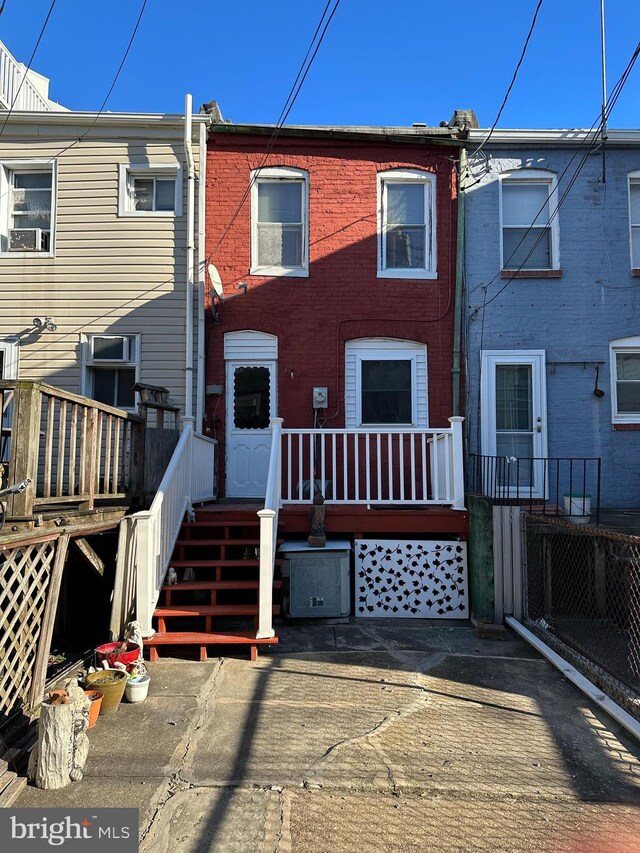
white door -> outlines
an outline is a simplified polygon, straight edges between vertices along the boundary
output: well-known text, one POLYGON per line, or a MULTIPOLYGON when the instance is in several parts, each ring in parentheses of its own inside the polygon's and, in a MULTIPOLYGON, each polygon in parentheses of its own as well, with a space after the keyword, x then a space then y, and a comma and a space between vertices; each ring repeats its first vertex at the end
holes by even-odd
POLYGON ((270 419, 276 417, 277 409, 276 394, 277 372, 277 362, 272 360, 233 360, 226 363, 227 410, 226 417, 226 497, 252 498, 265 496, 266 483, 271 447, 270 419))
POLYGON ((545 498, 547 489, 545 460, 547 455, 546 414, 545 351, 483 351, 482 356, 481 397, 482 455, 495 458, 494 468, 483 468, 489 472, 494 486, 506 496, 545 498))

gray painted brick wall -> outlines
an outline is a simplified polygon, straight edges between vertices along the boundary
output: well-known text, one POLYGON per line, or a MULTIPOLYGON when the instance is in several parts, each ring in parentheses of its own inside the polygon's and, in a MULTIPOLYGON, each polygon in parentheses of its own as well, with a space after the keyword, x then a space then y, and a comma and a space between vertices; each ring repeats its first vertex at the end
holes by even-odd
MULTIPOLYGON (((484 286, 489 301, 507 281, 500 278, 499 173, 509 169, 526 167, 553 171, 559 177, 576 150, 520 146, 516 149, 485 149, 490 155, 490 173, 468 191, 466 202, 467 371, 468 381, 467 405, 469 452, 480 452, 479 406, 481 350, 544 349, 546 354, 548 456, 602 456, 602 506, 640 507, 640 431, 613 431, 612 424, 609 340, 640 334, 640 279, 631 277, 628 214, 628 173, 640 167, 640 149, 610 149, 607 156, 606 183, 602 181, 602 154, 592 154, 559 211, 559 228, 561 279, 516 279, 483 311, 484 286), (599 383, 606 396, 594 397, 594 361, 601 361, 599 383)), ((583 147, 559 185, 560 197, 581 158, 583 147)))

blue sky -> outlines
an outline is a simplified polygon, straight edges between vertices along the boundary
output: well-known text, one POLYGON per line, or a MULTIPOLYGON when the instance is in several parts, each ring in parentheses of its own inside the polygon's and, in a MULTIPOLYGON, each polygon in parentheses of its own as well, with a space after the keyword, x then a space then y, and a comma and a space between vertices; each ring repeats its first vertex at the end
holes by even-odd
MULTIPOLYGON (((409 124, 419 121, 435 124, 450 117, 455 108, 474 108, 483 127, 491 125, 513 73, 537 0, 457 0, 453 3, 406 0, 342 0, 287 123, 340 124, 409 124)), ((193 93, 195 105, 216 98, 225 117, 237 122, 276 122, 326 0, 149 0, 135 44, 107 108, 113 111, 181 112, 186 91, 193 93)), ((499 126, 506 127, 590 127, 600 108, 599 0, 544 0, 528 53, 499 126)), ((98 110, 120 61, 140 9, 141 0, 58 0, 33 67, 52 79, 51 96, 72 109, 98 110)), ((640 36, 640 3, 629 0, 607 0, 608 77, 611 88, 625 67, 640 36)), ((51 0, 8 0, 0 22, 0 37, 19 60, 27 63, 51 0)), ((640 59, 611 117, 611 127, 640 127, 640 59)))

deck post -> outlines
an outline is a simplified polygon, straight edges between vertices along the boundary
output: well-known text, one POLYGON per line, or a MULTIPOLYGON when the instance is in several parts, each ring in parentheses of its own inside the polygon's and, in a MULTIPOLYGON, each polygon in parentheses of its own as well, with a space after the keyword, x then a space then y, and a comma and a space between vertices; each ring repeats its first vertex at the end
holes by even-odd
POLYGON ((454 416, 449 418, 452 431, 452 449, 451 458, 453 490, 453 500, 452 509, 457 510, 465 510, 464 497, 464 463, 463 444, 462 425, 465 419, 460 416, 454 416))
POLYGON ((259 608, 258 619, 258 629, 256 633, 256 639, 263 639, 275 637, 272 623, 273 617, 272 609, 273 589, 274 552, 275 540, 274 530, 275 526, 276 511, 271 509, 263 509, 258 511, 260 527, 259 576, 258 604, 259 608))
POLYGON ((136 618, 140 623, 143 638, 152 636, 155 632, 152 626, 153 608, 152 604, 155 600, 153 593, 153 585, 155 578, 156 561, 159 557, 156 553, 152 536, 152 519, 150 511, 143 511, 135 514, 136 524, 135 563, 136 593, 136 618))
POLYGON ((28 518, 32 515, 37 483, 40 422, 41 414, 41 391, 39 385, 33 382, 17 382, 15 386, 14 407, 11 437, 9 475, 9 486, 30 478, 31 484, 21 493, 10 495, 7 504, 7 514, 9 518, 28 518))

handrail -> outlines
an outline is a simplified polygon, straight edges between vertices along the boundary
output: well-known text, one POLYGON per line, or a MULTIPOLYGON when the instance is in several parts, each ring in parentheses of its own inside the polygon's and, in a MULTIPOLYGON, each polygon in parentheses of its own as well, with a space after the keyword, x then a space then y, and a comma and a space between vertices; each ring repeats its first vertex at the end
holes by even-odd
POLYGON ((130 535, 135 536, 135 547, 132 562, 123 570, 136 573, 136 613, 145 637, 153 633, 152 618, 186 511, 194 501, 212 500, 215 495, 214 473, 217 442, 193 433, 191 425, 187 423, 184 428, 149 510, 136 513, 129 518, 129 522, 134 525, 130 535), (201 452, 194 454, 194 444, 198 445, 201 452), (205 481, 210 484, 208 493, 204 485, 205 481))
POLYGON ((281 468, 282 418, 272 418, 271 423, 272 439, 267 478, 264 508, 258 511, 260 530, 259 565, 259 601, 258 628, 256 634, 257 639, 270 638, 275 635, 272 622, 273 577, 274 570, 277 541, 278 520, 281 501, 281 468))

